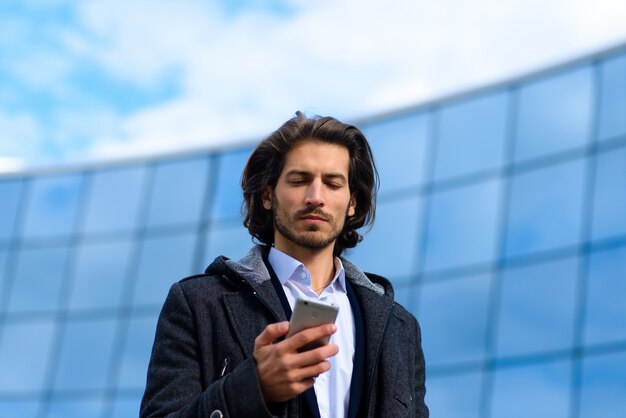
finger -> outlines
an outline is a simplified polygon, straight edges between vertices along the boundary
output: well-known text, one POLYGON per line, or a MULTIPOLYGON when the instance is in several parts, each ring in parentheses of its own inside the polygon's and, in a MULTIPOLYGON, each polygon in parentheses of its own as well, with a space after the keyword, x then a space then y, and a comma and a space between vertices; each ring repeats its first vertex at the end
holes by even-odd
POLYGON ((270 324, 256 337, 255 342, 255 349, 264 346, 272 344, 273 341, 281 336, 285 335, 288 331, 289 327, 289 323, 286 321, 270 324))
POLYGON ((336 332, 336 325, 331 323, 309 328, 299 332, 286 339, 283 343, 292 349, 297 350, 314 341, 325 339, 336 332))
POLYGON ((330 370, 331 366, 330 362, 326 360, 306 367, 300 368, 294 371, 294 379, 300 382, 307 382, 330 370))
POLYGON ((309 377, 296 382, 289 385, 289 396, 287 396, 287 399, 291 399, 291 398, 300 394, 310 388, 314 385, 315 381, 313 377, 309 377))
POLYGON ((295 368, 302 368, 318 364, 325 362, 329 358, 335 356, 339 350, 338 346, 335 344, 328 344, 323 346, 293 355, 291 359, 291 366, 295 368))

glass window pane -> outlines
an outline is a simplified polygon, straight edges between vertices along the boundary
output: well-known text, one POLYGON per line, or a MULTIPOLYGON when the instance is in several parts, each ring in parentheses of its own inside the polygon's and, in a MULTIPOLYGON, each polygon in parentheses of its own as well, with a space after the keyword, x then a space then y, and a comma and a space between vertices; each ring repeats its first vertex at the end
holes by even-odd
POLYGON ((139 262, 134 299, 134 304, 152 304, 161 305, 173 283, 193 273, 192 269, 195 250, 196 233, 187 233, 182 235, 150 237, 143 241, 139 262))
POLYGON ((39 405, 39 401, 24 401, 8 399, 0 399, 0 410, 2 414, 2 418, 34 418, 38 416, 39 405))
POLYGON ((479 373, 470 373, 468 374, 457 374, 450 376, 439 376, 433 375, 428 377, 426 397, 426 402, 433 416, 449 418, 479 418, 480 394, 482 375, 479 373))
POLYGON ((224 153, 218 156, 219 160, 219 172, 217 178, 212 206, 211 219, 237 218, 241 218, 241 205, 243 198, 240 182, 241 175, 244 167, 252 151, 249 147, 245 149, 224 153))
POLYGON ((74 232, 77 213, 83 181, 82 173, 73 175, 53 176, 34 179, 31 186, 29 202, 25 214, 25 221, 23 233, 26 237, 46 237, 68 235, 74 232))
POLYGON ((91 179, 89 197, 84 227, 86 233, 130 230, 136 226, 141 202, 145 173, 145 167, 130 167, 132 168, 114 169, 95 172, 91 179))
MULTIPOLYGON (((600 239, 623 234, 626 234, 626 148, 611 152, 598 154, 597 159, 595 182, 595 196, 593 210, 593 225, 592 234, 594 239, 600 239)), ((623 117, 626 119, 626 112, 623 117)))
POLYGON ((509 257, 571 245, 578 244, 580 237, 582 214, 584 168, 582 159, 518 175, 513 177, 511 187, 505 255, 509 257))
POLYGON ((107 320, 75 321, 70 320, 66 324, 60 357, 58 362, 54 388, 62 390, 81 389, 101 389, 105 387, 106 381, 111 365, 111 356, 116 320, 107 320))
POLYGON ((586 344, 603 343, 613 341, 624 341, 626 337, 626 286, 626 246, 613 249, 590 254, 588 273, 586 319, 584 336, 586 344))
POLYGON ((147 226, 155 226, 189 222, 199 222, 205 194, 206 184, 209 175, 209 160, 205 157, 186 160, 162 163, 155 166, 152 193, 147 222, 147 226))
POLYGON ((499 223, 499 209, 501 190, 501 180, 491 180, 490 181, 462 188, 438 192, 432 196, 425 248, 425 270, 435 270, 469 264, 490 262, 496 256, 497 244, 497 235, 499 223))
POLYGON ((9 301, 9 311, 15 312, 34 311, 52 311, 58 308, 62 288, 65 278, 68 250, 68 246, 49 248, 24 248, 19 252, 13 286, 9 301))
POLYGON ((139 412, 142 395, 140 394, 134 397, 124 397, 118 396, 114 402, 113 409, 112 418, 123 418, 134 417, 139 416, 139 412))
POLYGON ((398 189, 418 186, 423 183, 426 170, 426 159, 429 148, 429 134, 430 114, 420 112, 391 118, 378 122, 373 122, 362 127, 363 132, 370 143, 381 181, 380 188, 381 193, 398 189))
POLYGON ((571 363, 563 361, 537 364, 531 366, 502 368, 495 371, 491 413, 492 417, 522 418, 535 417, 565 418, 569 416, 571 363))
POLYGON ((78 248, 73 287, 70 292, 70 309, 114 308, 120 305, 121 294, 128 269, 128 264, 133 241, 127 240, 122 241, 86 244, 78 248))
POLYGON ((602 79, 600 97, 599 134, 600 139, 607 139, 626 134, 626 54, 603 62, 601 69, 601 75, 602 79))
POLYGON ((583 365, 581 391, 581 417, 623 418, 626 414, 626 360, 626 352, 621 352, 584 358, 583 365))
POLYGON ((515 149, 515 160, 520 161, 566 150, 585 145, 590 138, 593 94, 593 74, 591 68, 587 66, 529 83, 519 89, 519 111, 515 149))
POLYGON ((441 110, 439 134, 437 141, 437 146, 435 170, 435 179, 442 179, 484 170, 498 168, 503 164, 509 107, 509 93, 500 91, 483 95, 452 104, 441 110))
POLYGON ((8 257, 9 252, 1 247, 0 249, 0 291, 2 292, 0 295, 0 312, 2 312, 5 308, 4 304, 6 299, 6 295, 9 288, 8 280, 7 275, 7 264, 9 256, 8 257))
POLYGON ((73 418, 96 417, 100 417, 105 403, 99 398, 97 399, 77 400, 53 399, 50 405, 50 409, 48 412, 47 418, 73 418))
POLYGON ((487 325, 488 300, 491 277, 487 275, 477 275, 469 277, 435 282, 426 282, 422 287, 420 296, 419 315, 422 331, 424 352, 427 359, 427 367, 437 365, 456 362, 482 360, 484 356, 487 325))
POLYGON ((415 196, 405 199, 386 202, 382 201, 378 202, 375 223, 370 232, 366 234, 364 240, 353 249, 348 251, 346 255, 365 271, 376 273, 394 280, 403 281, 411 280, 409 276, 417 272, 417 260, 419 253, 419 223, 421 219, 421 199, 415 196), (391 253, 393 253, 393 262, 390 262, 391 253))
POLYGON ((418 294, 417 285, 414 284, 412 285, 400 283, 401 284, 394 283, 394 300, 396 304, 399 304, 417 317, 418 315, 418 302, 417 298, 418 294))
POLYGON ((0 181, 0 241, 7 240, 13 236, 15 232, 15 228, 20 200, 23 188, 23 182, 21 179, 13 180, 4 180, 0 181))
POLYGON ((549 350, 568 349, 571 345, 573 340, 575 313, 577 278, 577 259, 568 259, 506 270, 502 278, 502 290, 497 335, 497 356, 515 356, 549 350))
POLYGON ((0 344, 0 391, 36 391, 42 389, 49 362, 49 352, 56 327, 52 320, 36 321, 38 322, 5 324, 2 331, 2 337, 0 344))
POLYGON ((157 316, 145 318, 133 318, 129 321, 124 351, 122 355, 119 379, 118 385, 124 388, 131 388, 144 389, 146 382, 146 375, 156 329, 157 316))
POLYGON ((222 255, 230 259, 238 260, 245 256, 254 244, 251 236, 246 228, 240 222, 234 223, 214 223, 207 232, 206 238, 205 256, 200 267, 203 271, 218 256, 222 255))

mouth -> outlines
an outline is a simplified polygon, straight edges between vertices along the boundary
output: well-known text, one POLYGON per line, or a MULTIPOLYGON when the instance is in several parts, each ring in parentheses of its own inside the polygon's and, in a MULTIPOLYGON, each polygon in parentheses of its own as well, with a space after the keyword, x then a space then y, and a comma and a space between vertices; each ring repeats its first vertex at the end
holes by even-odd
POLYGON ((302 220, 310 222, 328 222, 330 218, 326 215, 317 213, 307 213, 300 216, 298 217, 302 220))
POLYGON ((303 216, 305 217, 301 217, 301 220, 309 222, 319 223, 323 222, 327 222, 326 220, 320 217, 316 216, 303 216))

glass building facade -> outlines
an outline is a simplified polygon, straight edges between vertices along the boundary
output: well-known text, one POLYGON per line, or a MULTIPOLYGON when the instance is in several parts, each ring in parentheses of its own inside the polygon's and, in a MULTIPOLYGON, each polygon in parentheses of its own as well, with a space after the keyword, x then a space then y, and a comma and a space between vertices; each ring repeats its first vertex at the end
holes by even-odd
MULTIPOLYGON (((508 82, 356 122, 371 140, 381 177, 377 221, 362 244, 347 255, 366 270, 384 274, 394 282, 397 299, 417 316, 423 328, 423 343, 427 364, 427 401, 433 417, 626 417, 626 47, 620 47, 508 82)), ((90 417, 115 418, 137 416, 157 317, 169 286, 181 277, 201 271, 217 254, 239 259, 252 243, 241 223, 239 176, 253 146, 70 169, 0 175, 0 418, 90 417)))

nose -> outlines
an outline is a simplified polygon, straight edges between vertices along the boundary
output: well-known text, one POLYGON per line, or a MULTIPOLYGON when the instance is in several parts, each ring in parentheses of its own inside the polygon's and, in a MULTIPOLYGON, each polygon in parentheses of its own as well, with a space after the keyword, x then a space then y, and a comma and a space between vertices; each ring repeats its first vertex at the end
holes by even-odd
POLYGON ((305 204, 308 206, 323 206, 324 204, 323 190, 321 182, 317 181, 313 181, 307 188, 305 198, 305 204))

